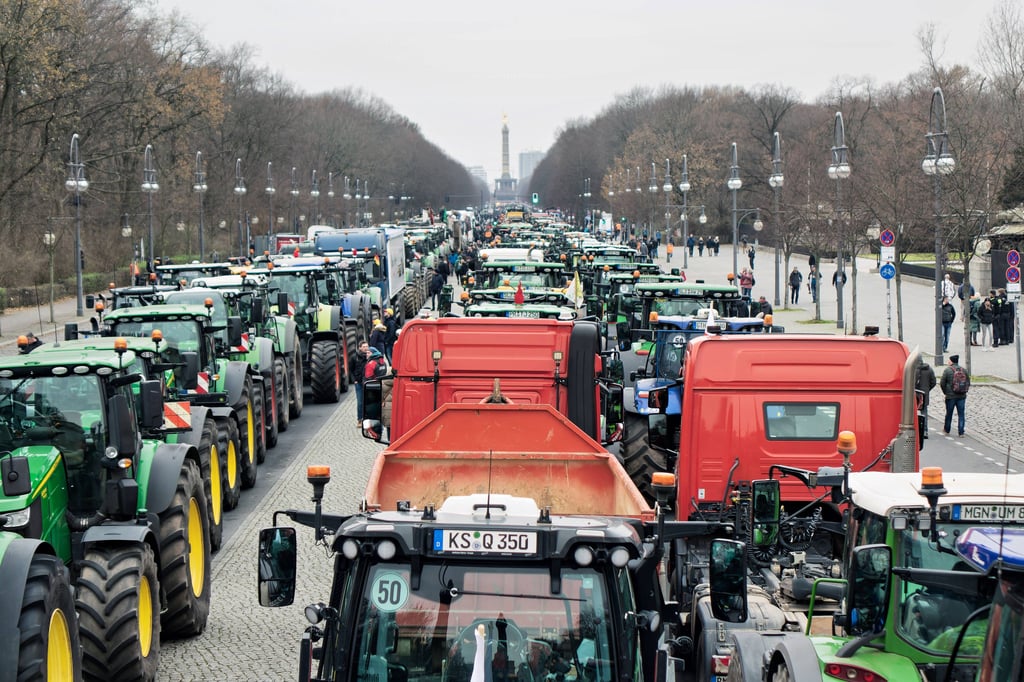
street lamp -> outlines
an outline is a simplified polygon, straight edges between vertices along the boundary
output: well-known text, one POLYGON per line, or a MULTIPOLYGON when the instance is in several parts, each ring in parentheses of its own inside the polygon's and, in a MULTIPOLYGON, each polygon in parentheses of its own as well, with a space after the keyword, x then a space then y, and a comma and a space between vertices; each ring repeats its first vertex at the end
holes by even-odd
POLYGON ((347 174, 344 178, 344 192, 342 196, 346 203, 346 214, 344 223, 344 227, 348 227, 350 223, 349 216, 349 208, 348 201, 352 199, 352 195, 350 189, 350 180, 347 174))
POLYGON ((196 156, 196 166, 194 174, 194 183, 192 189, 198 196, 199 221, 198 230, 198 242, 200 261, 205 260, 204 229, 204 196, 208 189, 206 181, 206 175, 202 163, 202 155, 201 151, 197 151, 196 156))
POLYGON ((312 172, 312 177, 310 195, 313 201, 313 209, 310 222, 313 224, 320 224, 319 215, 319 198, 320 194, 319 185, 319 180, 317 176, 317 172, 314 168, 312 172))
POLYGON ((296 168, 292 166, 291 173, 291 186, 289 193, 291 198, 289 219, 290 221, 290 228, 293 232, 296 228, 295 218, 296 208, 296 204, 299 192, 296 175, 296 168))
POLYGON ((670 203, 670 196, 673 186, 670 171, 670 160, 666 157, 666 172, 664 182, 662 188, 665 193, 665 242, 668 243, 671 238, 670 215, 669 209, 670 203))
POLYGON ((328 189, 327 193, 328 201, 328 208, 330 215, 330 225, 333 227, 337 227, 334 219, 335 213, 333 209, 333 200, 335 196, 335 192, 333 186, 333 172, 329 171, 328 178, 328 189))
POLYGON ((781 261, 780 250, 781 222, 779 216, 779 193, 784 184, 784 176, 782 171, 781 142, 780 133, 774 132, 773 140, 772 172, 768 180, 770 186, 773 190, 773 216, 775 224, 775 233, 774 237, 775 245, 774 251, 775 269, 775 287, 774 306, 780 306, 780 275, 781 261))
MULTIPOLYGON (((54 255, 57 238, 52 229, 48 226, 47 230, 43 235, 43 242, 47 250, 49 259, 50 292, 49 301, 49 322, 53 324, 55 320, 54 313, 54 301, 55 295, 54 272, 54 255)), ((79 311, 78 315, 84 314, 79 311)))
POLYGON ((739 170, 737 160, 737 146, 735 142, 731 144, 731 160, 730 175, 727 181, 727 187, 730 191, 732 195, 732 252, 733 256, 732 271, 737 278, 739 277, 738 268, 738 234, 737 211, 737 192, 742 186, 742 181, 739 175, 739 170))
POLYGON ((942 274, 945 264, 945 250, 942 238, 941 223, 941 176, 951 174, 955 169, 956 163, 950 151, 947 131, 944 98, 941 88, 935 87, 931 101, 929 116, 929 128, 926 136, 927 154, 922 163, 922 169, 925 174, 932 176, 934 189, 935 225, 934 231, 935 281, 935 366, 943 365, 943 342, 941 312, 942 298, 942 274))
POLYGON ((843 241, 845 234, 841 224, 840 199, 840 191, 841 181, 849 178, 851 171, 848 159, 848 149, 845 143, 845 131, 841 112, 835 112, 834 125, 833 145, 831 149, 832 161, 828 168, 828 176, 836 181, 836 224, 838 239, 836 287, 837 295, 837 328, 844 329, 844 315, 843 296, 845 273, 845 268, 843 250, 843 241))
MULTIPOLYGON (((75 237, 76 289, 76 314, 81 317, 84 311, 83 306, 83 254, 81 242, 81 193, 88 189, 89 184, 84 175, 84 164, 81 163, 77 132, 71 138, 68 168, 68 176, 65 182, 65 187, 72 195, 75 208, 75 237)), ((51 320, 52 316, 52 298, 51 300, 51 320)), ((51 237, 53 232, 47 232, 51 237)))
MULTIPOLYGON (((683 257, 684 259, 683 263, 684 269, 688 267, 688 224, 687 201, 687 196, 691 186, 688 179, 688 172, 687 155, 683 154, 681 177, 678 187, 683 197, 682 210, 683 236, 682 237, 683 257)), ((701 224, 706 223, 706 217, 702 207, 701 218, 701 224)))
POLYGON ((235 185, 233 191, 238 198, 238 225, 239 247, 239 254, 243 259, 246 254, 246 250, 244 242, 243 217, 243 198, 247 191, 245 185, 241 167, 241 159, 237 157, 235 169, 235 185))
POLYGON ((155 267, 154 235, 153 222, 153 194, 159 191, 159 186, 157 182, 156 170, 154 166, 153 149, 151 144, 147 144, 144 153, 143 181, 141 185, 141 190, 148 195, 148 236, 149 242, 148 247, 149 263, 150 267, 155 267))
POLYGON ((583 192, 584 206, 584 220, 585 224, 584 229, 587 230, 587 223, 592 223, 589 213, 589 200, 591 196, 590 186, 591 184, 591 178, 584 178, 583 192))
POLYGON ((268 242, 267 248, 276 250, 276 246, 270 243, 275 230, 274 211, 274 205, 273 201, 276 193, 276 188, 272 173, 272 162, 267 162, 267 177, 265 191, 268 199, 269 211, 269 221, 267 226, 268 242))

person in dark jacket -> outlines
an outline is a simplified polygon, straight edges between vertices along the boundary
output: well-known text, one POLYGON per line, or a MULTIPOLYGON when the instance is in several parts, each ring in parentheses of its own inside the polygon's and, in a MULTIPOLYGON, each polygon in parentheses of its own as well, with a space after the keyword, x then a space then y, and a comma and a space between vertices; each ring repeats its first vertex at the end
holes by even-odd
POLYGON ((994 289, 990 291, 989 299, 993 310, 994 319, 993 320, 993 348, 997 347, 1006 343, 1002 335, 1003 331, 1001 321, 1002 310, 1005 304, 1004 298, 1000 296, 998 292, 994 289))
POLYGON ((357 403, 357 424, 361 429, 364 413, 363 386, 365 369, 370 352, 370 344, 366 341, 361 341, 354 356, 350 360, 350 365, 351 375, 355 384, 357 403))
POLYGON ((948 346, 951 327, 956 317, 956 308, 950 303, 949 298, 944 296, 942 300, 941 311, 941 318, 943 337, 943 352, 948 351, 948 346))
POLYGON ((949 436, 952 423, 952 416, 955 408, 958 420, 958 435, 962 437, 965 432, 965 408, 966 392, 958 393, 954 391, 954 374, 957 369, 964 369, 959 366, 959 355, 954 354, 949 357, 948 365, 944 370, 939 384, 944 396, 946 411, 944 423, 944 433, 949 436))
POLYGON ((804 276, 799 271, 795 266, 789 276, 789 285, 791 290, 790 303, 797 304, 799 299, 799 295, 804 276))
POLYGON ((389 364, 392 362, 392 357, 393 347, 398 335, 398 322, 391 307, 385 310, 383 322, 386 328, 384 340, 384 354, 389 364))
POLYGON ((930 401, 930 393, 937 383, 936 375, 933 369, 921 355, 916 373, 915 384, 916 393, 920 396, 919 423, 919 438, 924 439, 928 438, 927 418, 928 418, 928 408, 930 401))
POLYGON ((431 298, 431 310, 437 310, 438 304, 438 299, 446 280, 444 276, 439 272, 433 269, 432 272, 429 288, 429 294, 431 298))
POLYGON ((383 321, 376 319, 373 322, 373 328, 369 340, 369 345, 379 351, 382 355, 386 355, 385 350, 385 340, 387 328, 383 321))
POLYGON ((18 338, 17 343, 19 350, 19 354, 27 354, 29 353, 43 344, 43 342, 36 337, 33 332, 29 331, 23 336, 18 338))
POLYGON ((1014 304, 1007 296, 1005 289, 1000 288, 997 293, 1003 303, 997 316, 997 324, 1001 324, 1001 344, 1006 345, 1013 343, 1014 338, 1013 334, 1014 304))
POLYGON ((993 338, 993 325, 995 316, 991 298, 985 298, 981 303, 979 308, 978 315, 980 326, 982 351, 987 352, 993 350, 992 344, 993 338))

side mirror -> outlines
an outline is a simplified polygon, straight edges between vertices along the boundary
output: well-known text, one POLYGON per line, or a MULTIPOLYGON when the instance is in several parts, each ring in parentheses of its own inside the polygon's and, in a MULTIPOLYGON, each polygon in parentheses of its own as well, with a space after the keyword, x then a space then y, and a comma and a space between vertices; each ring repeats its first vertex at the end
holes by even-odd
POLYGON ((369 380, 364 383, 363 390, 363 419, 382 421, 383 391, 382 382, 378 379, 376 380, 369 380))
POLYGON ((711 544, 711 554, 709 563, 710 583, 710 595, 712 611, 715 618, 726 622, 739 623, 747 621, 747 572, 745 547, 742 542, 724 539, 714 539, 711 544))
POLYGON ((266 313, 263 299, 259 298, 255 298, 252 302, 252 308, 251 312, 252 322, 255 325, 262 325, 264 322, 266 317, 266 313))
POLYGON ((647 406, 649 408, 657 414, 665 414, 669 408, 670 398, 669 385, 650 389, 648 393, 647 406))
POLYGON ((778 542, 781 503, 780 484, 777 479, 767 479, 752 481, 751 534, 753 547, 759 550, 771 551, 775 548, 778 542))
POLYGON ((231 346, 240 346, 242 343, 242 325, 241 318, 237 316, 230 316, 228 319, 227 329, 228 337, 228 344, 231 346))
POLYGON ((78 326, 77 322, 70 322, 65 324, 64 329, 64 340, 67 341, 75 340, 79 338, 79 333, 78 326))
POLYGON ((881 632, 884 626, 891 585, 891 571, 892 559, 891 550, 887 545, 877 544, 857 547, 852 551, 852 558, 849 570, 846 600, 847 613, 844 628, 849 635, 857 636, 869 633, 881 632))
POLYGON ((328 293, 332 295, 336 293, 338 288, 336 280, 332 277, 326 277, 326 288, 328 293))
POLYGON ((273 607, 287 606, 293 603, 296 583, 297 545, 295 528, 287 527, 273 527, 260 530, 258 554, 258 580, 259 600, 260 606, 273 607))
POLYGON ((141 420, 140 429, 157 429, 162 427, 164 422, 163 409, 163 382, 159 379, 140 381, 139 394, 141 420))
POLYGON ((278 292, 277 297, 277 303, 278 315, 284 316, 288 315, 289 307, 288 298, 288 294, 284 292, 278 292))
POLYGON ((181 353, 182 366, 176 370, 181 387, 187 390, 195 390, 198 386, 198 378, 200 362, 199 353, 191 351, 181 353))
POLYGON ((623 386, 619 383, 600 382, 600 402, 602 418, 604 427, 602 435, 602 445, 620 441, 624 435, 622 426, 624 422, 623 407, 623 386))
POLYGON ((615 323, 616 335, 620 350, 628 350, 631 341, 630 334, 630 327, 628 321, 623 321, 615 323), (624 341, 626 345, 623 347, 624 341))
POLYGON ((108 414, 110 421, 111 444, 116 448, 119 457, 135 457, 137 444, 137 434, 134 427, 134 416, 126 396, 119 394, 110 398, 108 402, 108 414))

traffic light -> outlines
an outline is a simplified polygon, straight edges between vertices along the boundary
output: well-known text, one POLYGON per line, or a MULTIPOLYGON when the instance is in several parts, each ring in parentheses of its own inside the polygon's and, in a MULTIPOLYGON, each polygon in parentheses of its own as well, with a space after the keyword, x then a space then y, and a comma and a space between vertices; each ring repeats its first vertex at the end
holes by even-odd
POLYGON ((537 205, 539 202, 539 197, 538 193, 532 193, 532 204, 537 205))

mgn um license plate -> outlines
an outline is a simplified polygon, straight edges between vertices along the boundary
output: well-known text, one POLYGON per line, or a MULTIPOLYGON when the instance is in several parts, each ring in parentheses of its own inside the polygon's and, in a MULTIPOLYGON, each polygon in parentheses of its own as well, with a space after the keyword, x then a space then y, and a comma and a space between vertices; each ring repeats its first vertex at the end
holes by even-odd
POLYGON ((497 530, 449 529, 434 529, 433 534, 433 551, 439 553, 533 555, 537 553, 537 534, 532 532, 497 530))
POLYGON ((1004 504, 953 504, 952 509, 952 517, 954 521, 988 523, 1024 523, 1024 505, 1004 504))

